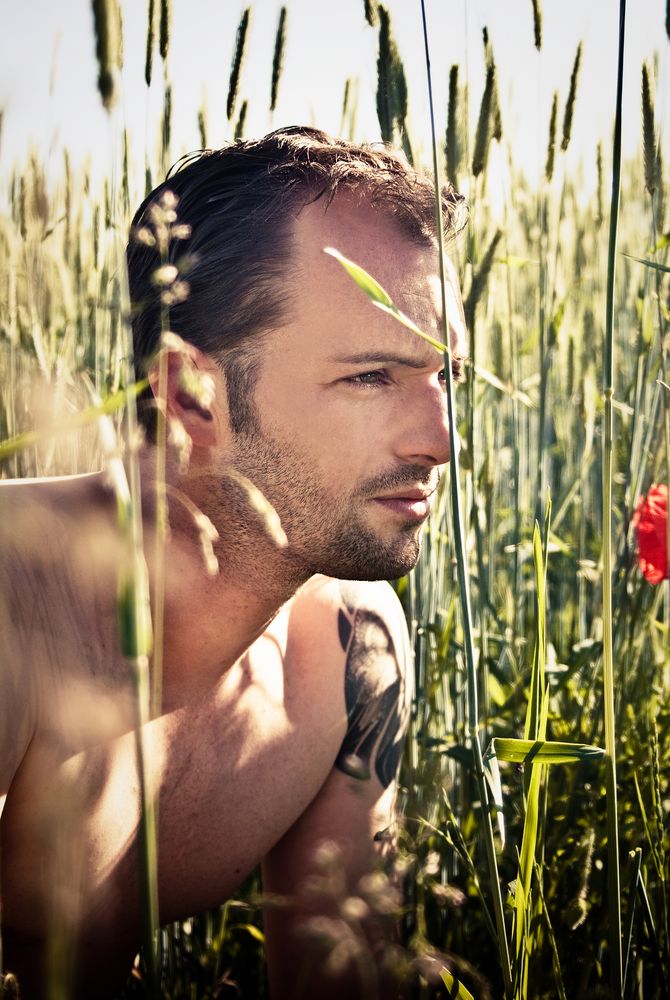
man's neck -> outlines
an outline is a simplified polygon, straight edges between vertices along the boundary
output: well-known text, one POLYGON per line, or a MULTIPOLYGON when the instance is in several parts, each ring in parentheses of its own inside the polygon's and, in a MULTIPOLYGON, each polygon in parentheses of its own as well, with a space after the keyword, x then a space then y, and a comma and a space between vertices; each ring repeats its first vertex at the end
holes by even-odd
MULTIPOLYGON (((229 509, 217 515, 198 491, 190 491, 186 502, 172 486, 168 491, 169 535, 164 541, 163 564, 165 603, 163 646, 163 706, 165 710, 178 706, 184 699, 207 690, 236 662, 265 630, 281 608, 309 577, 296 569, 259 526, 250 527, 251 515, 229 509), (203 551, 202 524, 194 514, 194 506, 211 518, 219 537, 212 543, 212 552, 218 564, 217 572, 209 572, 203 551)), ((155 489, 145 489, 144 516, 144 549, 149 567, 152 593, 156 593, 156 548, 155 489)))

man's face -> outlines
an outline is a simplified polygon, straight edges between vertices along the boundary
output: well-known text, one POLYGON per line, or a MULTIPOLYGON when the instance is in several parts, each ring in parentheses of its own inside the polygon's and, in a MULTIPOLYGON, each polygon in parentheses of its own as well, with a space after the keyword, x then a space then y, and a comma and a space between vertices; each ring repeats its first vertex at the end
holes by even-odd
MULTIPOLYGON (((322 251, 331 245, 371 273, 389 293, 398 307, 426 332, 442 341, 441 306, 437 251, 415 247, 389 220, 368 207, 339 196, 325 213, 321 201, 302 210, 295 227, 295 266, 287 275, 296 296, 286 325, 263 340, 261 368, 254 392, 257 426, 234 436, 231 463, 258 486, 278 511, 290 543, 289 560, 300 575, 324 574, 342 579, 391 579, 403 575, 417 562, 420 549, 420 530, 427 517, 439 477, 439 467, 451 458, 442 357, 435 349, 374 306, 334 259, 322 251)), ((452 266, 448 268, 447 307, 453 355, 460 356, 465 352, 465 331, 458 283, 452 266)))

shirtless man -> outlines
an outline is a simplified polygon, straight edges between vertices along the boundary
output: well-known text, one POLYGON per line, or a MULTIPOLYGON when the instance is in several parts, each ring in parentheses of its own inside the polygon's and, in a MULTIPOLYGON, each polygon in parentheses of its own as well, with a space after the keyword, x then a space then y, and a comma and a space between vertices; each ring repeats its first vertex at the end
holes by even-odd
MULTIPOLYGON (((136 356, 156 387, 162 286, 153 277, 162 260, 151 239, 157 218, 151 209, 166 189, 175 192, 178 234, 167 250, 190 286, 173 295, 168 322, 185 343, 166 346, 166 414, 182 425, 191 449, 188 468, 170 460, 162 708, 146 727, 149 776, 159 802, 158 890, 161 923, 182 918, 223 902, 260 861, 266 892, 294 896, 312 869, 315 849, 326 839, 337 846, 350 891, 369 870, 393 818, 396 776, 408 717, 412 669, 402 611, 387 581, 406 573, 418 559, 421 529, 450 447, 441 355, 374 307, 324 248, 333 246, 372 273, 419 326, 440 340, 442 325, 431 184, 386 150, 352 146, 312 129, 295 128, 201 156, 182 166, 138 211, 128 255, 136 356), (278 513, 289 544, 280 548, 249 501, 240 476, 254 483, 278 513), (205 573, 193 509, 206 513, 218 531, 218 574, 205 573), (214 397, 205 401, 195 387, 207 375, 214 397)), ((137 850, 139 805, 130 671, 119 650, 116 593, 123 553, 109 480, 100 475, 2 484, 0 629, 4 654, 0 681, 2 906, 5 970, 17 973, 26 997, 42 996, 59 962, 72 970, 72 989, 84 997, 112 995, 125 978, 139 945, 141 915, 137 850)), ((267 953, 273 997, 292 997, 304 944, 300 926, 315 903, 266 912, 267 953)), ((350 966, 328 979, 320 962, 309 973, 307 996, 372 996, 350 966)), ((151 428, 142 455, 145 553, 153 575, 152 468, 151 428)), ((456 366, 464 348, 463 316, 455 271, 448 267, 448 317, 456 366)), ((443 199, 450 232, 462 226, 462 200, 449 189, 443 199)))

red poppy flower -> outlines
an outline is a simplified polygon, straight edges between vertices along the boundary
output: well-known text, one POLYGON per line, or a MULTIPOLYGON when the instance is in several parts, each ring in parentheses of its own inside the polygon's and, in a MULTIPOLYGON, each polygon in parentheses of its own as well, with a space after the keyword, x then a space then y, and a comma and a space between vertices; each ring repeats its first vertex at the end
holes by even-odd
POLYGON ((646 497, 640 499, 633 516, 633 525, 636 529, 638 549, 638 564, 642 573, 650 583, 657 584, 668 577, 667 536, 668 502, 668 488, 666 484, 651 485, 646 497))

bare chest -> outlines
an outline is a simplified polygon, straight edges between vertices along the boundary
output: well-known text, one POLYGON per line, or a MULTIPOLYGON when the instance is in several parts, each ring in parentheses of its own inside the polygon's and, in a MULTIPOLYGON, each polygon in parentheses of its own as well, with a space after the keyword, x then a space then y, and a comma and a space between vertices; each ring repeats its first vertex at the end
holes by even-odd
MULTIPOLYGON (((286 629, 276 628, 253 646, 246 657, 225 673, 217 685, 201 697, 151 722, 144 734, 150 793, 158 803, 158 866, 161 921, 183 917, 223 901, 305 810, 328 776, 342 741, 346 724, 342 664, 337 657, 306 664, 292 646, 286 629)), ((125 926, 139 896, 137 843, 142 808, 135 733, 127 733, 68 755, 53 738, 35 741, 12 788, 3 819, 5 913, 22 925, 45 908, 34 906, 35 897, 77 913, 77 920, 106 938, 122 915, 125 926)))

